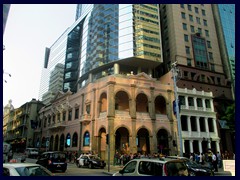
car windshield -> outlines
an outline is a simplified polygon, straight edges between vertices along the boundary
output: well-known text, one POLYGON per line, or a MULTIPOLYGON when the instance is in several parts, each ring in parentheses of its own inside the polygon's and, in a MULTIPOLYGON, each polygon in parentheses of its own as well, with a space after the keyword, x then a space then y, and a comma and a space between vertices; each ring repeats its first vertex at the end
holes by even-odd
POLYGON ((20 167, 16 168, 16 170, 19 174, 21 176, 51 176, 51 173, 49 172, 47 172, 47 170, 39 166, 33 166, 29 167, 20 167))
POLYGON ((56 159, 59 158, 65 158, 67 156, 63 153, 55 153, 51 156, 56 159))

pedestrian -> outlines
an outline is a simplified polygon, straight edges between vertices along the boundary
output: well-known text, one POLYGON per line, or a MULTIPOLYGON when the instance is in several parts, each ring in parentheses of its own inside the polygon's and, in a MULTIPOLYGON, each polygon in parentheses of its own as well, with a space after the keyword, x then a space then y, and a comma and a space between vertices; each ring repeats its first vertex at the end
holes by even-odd
POLYGON ((10 161, 13 157, 13 152, 11 148, 10 151, 8 153, 8 162, 10 162, 10 161))
POLYGON ((216 153, 212 153, 212 164, 215 170, 215 172, 218 172, 218 160, 216 155, 214 154, 216 153))
POLYGON ((202 161, 203 163, 203 158, 202 154, 204 153, 200 153, 199 156, 199 164, 203 164, 202 161))
POLYGON ((222 158, 220 152, 218 150, 217 154, 218 164, 218 168, 222 168, 222 158))

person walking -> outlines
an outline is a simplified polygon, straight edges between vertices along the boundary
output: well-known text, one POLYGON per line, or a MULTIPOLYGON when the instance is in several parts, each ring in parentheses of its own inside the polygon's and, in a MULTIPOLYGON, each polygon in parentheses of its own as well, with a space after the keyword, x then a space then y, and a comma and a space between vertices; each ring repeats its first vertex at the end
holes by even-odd
POLYGON ((222 158, 220 152, 218 150, 217 154, 218 164, 218 168, 222 168, 222 158))
POLYGON ((212 164, 215 170, 215 172, 218 172, 218 164, 217 166, 218 162, 217 157, 214 152, 213 154, 212 152, 212 164))

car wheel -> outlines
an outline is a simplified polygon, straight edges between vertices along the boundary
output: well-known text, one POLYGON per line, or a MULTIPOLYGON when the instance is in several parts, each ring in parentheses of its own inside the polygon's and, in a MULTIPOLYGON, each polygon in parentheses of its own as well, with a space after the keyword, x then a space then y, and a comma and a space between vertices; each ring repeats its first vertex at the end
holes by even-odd
POLYGON ((77 162, 77 167, 80 168, 82 167, 79 162, 78 164, 77 162))
POLYGON ((89 163, 89 168, 92 169, 93 167, 92 163, 89 163))
POLYGON ((66 169, 62 169, 63 174, 65 172, 66 172, 67 169, 65 168, 66 169))
POLYGON ((196 173, 192 171, 190 171, 189 174, 189 176, 196 176, 196 173))

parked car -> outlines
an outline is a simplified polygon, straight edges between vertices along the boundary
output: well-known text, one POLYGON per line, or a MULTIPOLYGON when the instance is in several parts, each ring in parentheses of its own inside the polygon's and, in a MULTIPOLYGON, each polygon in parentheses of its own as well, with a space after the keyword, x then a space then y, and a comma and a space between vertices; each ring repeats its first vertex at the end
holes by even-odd
POLYGON ((180 159, 184 160, 188 168, 189 174, 189 176, 214 176, 214 170, 212 168, 196 163, 196 162, 189 159, 185 157, 172 156, 169 156, 165 158, 168 159, 180 159))
POLYGON ((49 152, 45 152, 43 153, 39 156, 37 161, 36 164, 39 164, 45 167, 52 172, 54 172, 58 170, 62 170, 60 171, 65 172, 67 169, 67 165, 66 154, 63 152, 55 151, 51 151, 49 152))
POLYGON ((118 172, 114 173, 113 176, 188 176, 188 171, 185 162, 182 160, 177 160, 179 159, 165 161, 157 159, 147 159, 143 158, 141 159, 134 159, 128 162, 123 168, 123 169, 118 172))
POLYGON ((31 163, 3 163, 3 176, 53 176, 53 174, 48 170, 42 166, 37 164, 31 163))
POLYGON ((29 158, 37 158, 39 154, 39 152, 37 148, 26 148, 25 153, 24 154, 29 158))
POLYGON ((76 161, 77 168, 78 167, 82 167, 86 166, 84 167, 95 168, 101 168, 103 169, 106 165, 107 164, 103 161, 105 160, 99 159, 101 158, 95 155, 81 155, 76 161))

